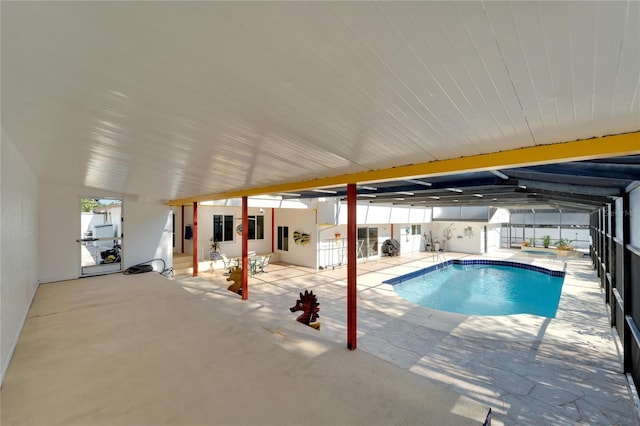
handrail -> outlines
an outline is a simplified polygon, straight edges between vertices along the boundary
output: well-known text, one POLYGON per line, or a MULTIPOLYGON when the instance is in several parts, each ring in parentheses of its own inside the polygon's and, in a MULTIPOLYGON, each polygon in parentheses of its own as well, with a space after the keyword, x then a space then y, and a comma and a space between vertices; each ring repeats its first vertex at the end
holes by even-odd
POLYGON ((443 267, 443 268, 447 266, 446 264, 447 260, 443 252, 434 252, 434 256, 433 259, 435 262, 442 261, 442 263, 446 263, 445 264, 443 267))

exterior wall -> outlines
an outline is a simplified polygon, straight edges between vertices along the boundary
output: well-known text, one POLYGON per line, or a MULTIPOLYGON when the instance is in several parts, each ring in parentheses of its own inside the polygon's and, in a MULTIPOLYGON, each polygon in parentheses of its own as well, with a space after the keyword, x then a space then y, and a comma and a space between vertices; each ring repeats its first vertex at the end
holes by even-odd
POLYGON ((80 247, 75 240, 78 236, 80 230, 79 217, 79 198, 85 194, 79 194, 77 190, 71 187, 42 182, 39 200, 40 205, 47 207, 39 210, 39 280, 44 283, 75 278, 79 277, 79 269, 80 247))
POLYGON ((310 210, 292 209, 277 209, 274 216, 276 233, 273 239, 277 239, 277 226, 288 226, 289 232, 288 251, 277 250, 277 244, 275 252, 280 254, 280 260, 283 262, 318 269, 317 254, 320 247, 319 243, 316 222, 316 213, 315 209, 310 210), (311 241, 305 245, 295 244, 293 236, 295 231, 303 232, 311 235, 311 241))
POLYGON ((432 236, 434 243, 437 239, 440 243, 440 248, 445 251, 450 251, 474 254, 481 254, 483 249, 484 241, 484 227, 487 223, 467 222, 432 222, 427 228, 425 232, 432 236), (445 242, 447 231, 449 229, 451 238, 445 242))
MULTIPOLYGON (((184 206, 184 223, 182 227, 177 230, 177 234, 184 236, 185 234, 185 227, 189 226, 193 227, 193 206, 184 206)), ((193 255, 193 239, 184 239, 184 254, 193 255)), ((176 224, 177 225, 179 221, 177 221, 176 224)))
MULTIPOLYGON (((426 224, 422 223, 412 223, 394 224, 394 234, 393 239, 396 239, 400 244, 400 254, 407 254, 415 252, 424 251, 424 244, 423 231, 426 224), (421 225, 421 232, 417 234, 411 234, 411 225, 417 225, 421 225)), ((380 229, 389 229, 390 225, 380 225, 380 229)), ((389 237, 384 236, 384 238, 381 238, 380 245, 389 237)))
MULTIPOLYGON (((124 244, 123 248, 124 268, 155 259, 164 259, 166 268, 172 267, 172 226, 170 209, 166 205, 160 204, 144 204, 129 202, 123 206, 124 226, 124 244)), ((152 264, 157 271, 162 266, 159 262, 152 264)))
MULTIPOLYGON (((223 206, 199 205, 198 210, 198 246, 199 260, 210 260, 210 247, 211 243, 210 239, 213 235, 213 217, 217 214, 234 216, 234 228, 241 224, 242 215, 242 211, 241 207, 235 206, 229 207, 223 206)), ((260 208, 254 207, 249 207, 248 212, 249 215, 264 215, 264 239, 260 240, 249 240, 248 251, 254 251, 259 254, 272 252, 272 224, 273 210, 270 208, 261 209, 265 212, 260 213, 260 208)), ((234 240, 230 241, 220 242, 219 252, 231 257, 240 256, 242 252, 242 237, 234 231, 234 240)), ((189 211, 190 216, 187 216, 187 208, 185 208, 185 223, 192 223, 192 209, 190 206, 189 211)), ((189 253, 192 253, 192 244, 190 241, 189 248, 189 253)), ((185 252, 187 249, 187 245, 185 240, 185 252)))
MULTIPOLYGON (((81 226, 79 207, 79 200, 83 197, 117 197, 119 194, 103 193, 97 190, 49 183, 40 185, 39 204, 47 208, 38 209, 39 237, 39 280, 44 283, 78 278, 80 274, 80 248, 76 240, 80 236, 81 226)), ((124 219, 123 230, 125 237, 123 243, 123 267, 127 268, 136 264, 156 258, 164 258, 168 268, 172 265, 171 244, 170 210, 168 206, 161 204, 146 204, 124 197, 122 211, 124 219)))
POLYGON ((81 215, 81 230, 83 235, 89 231, 93 232, 95 226, 102 225, 104 222, 104 215, 100 214, 95 214, 91 212, 83 212, 81 215))
POLYGON ((3 380, 32 301, 38 286, 38 213, 39 209, 38 196, 39 187, 37 179, 13 144, 2 130, 0 141, 0 204, 1 208, 0 235, 0 298, 1 302, 0 313, 1 322, 0 361, 1 369, 0 384, 3 380))

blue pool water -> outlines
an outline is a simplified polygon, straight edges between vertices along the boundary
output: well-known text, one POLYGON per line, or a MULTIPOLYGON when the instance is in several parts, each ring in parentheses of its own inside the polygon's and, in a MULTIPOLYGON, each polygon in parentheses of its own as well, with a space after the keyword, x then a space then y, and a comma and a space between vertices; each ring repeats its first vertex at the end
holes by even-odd
POLYGON ((511 262, 485 261, 481 264, 468 263, 474 261, 449 261, 444 264, 429 268, 421 273, 416 273, 386 281, 394 286, 395 293, 409 301, 430 308, 463 314, 493 316, 525 313, 554 318, 557 310, 565 273, 511 262))

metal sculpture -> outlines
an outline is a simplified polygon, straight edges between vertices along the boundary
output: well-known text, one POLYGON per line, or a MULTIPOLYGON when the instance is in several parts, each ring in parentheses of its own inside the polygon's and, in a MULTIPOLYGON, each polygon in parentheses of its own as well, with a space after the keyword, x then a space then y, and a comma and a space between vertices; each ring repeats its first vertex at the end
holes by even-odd
POLYGON ((228 288, 228 290, 237 294, 242 295, 242 268, 235 266, 230 271, 230 275, 225 279, 228 281, 234 281, 228 288))
POLYGON ((317 330, 320 330, 320 323, 314 323, 319 316, 319 304, 316 297, 312 291, 305 290, 304 294, 300 291, 300 298, 297 300, 296 305, 290 308, 291 312, 301 311, 303 312, 296 320, 317 330))
POLYGON ((309 243, 311 239, 311 235, 300 231, 295 231, 293 235, 294 240, 295 244, 303 245, 303 246, 309 243))

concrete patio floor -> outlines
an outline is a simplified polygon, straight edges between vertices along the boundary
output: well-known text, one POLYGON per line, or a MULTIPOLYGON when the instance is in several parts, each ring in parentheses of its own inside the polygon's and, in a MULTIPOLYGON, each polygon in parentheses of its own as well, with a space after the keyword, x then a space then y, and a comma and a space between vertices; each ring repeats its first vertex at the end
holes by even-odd
MULTIPOLYGON (((622 369, 620 342, 608 322, 608 312, 598 279, 587 256, 582 259, 540 259, 522 255, 516 250, 498 250, 488 256, 447 253, 446 258, 476 258, 507 259, 565 271, 566 275, 557 315, 552 319, 527 314, 489 317, 459 315, 417 306, 397 296, 390 285, 382 284, 386 279, 424 268, 434 263, 434 257, 427 252, 358 262, 358 349, 368 353, 492 408, 494 424, 518 425, 541 424, 639 425, 637 406, 622 369)), ((320 271, 281 264, 269 266, 268 272, 249 279, 249 298, 277 315, 296 317, 287 310, 294 305, 299 291, 310 289, 318 296, 322 338, 346 346, 346 267, 320 271)), ((215 285, 224 290, 228 284, 217 271, 201 274, 201 278, 214 283, 207 291, 217 291, 215 285)))
MULTIPOLYGON (((168 280, 156 274, 105 276, 40 286, 2 387, 0 424, 262 424, 412 424, 445 425, 481 424, 488 407, 493 407, 493 425, 566 424, 639 425, 637 411, 621 367, 618 342, 608 324, 603 296, 589 260, 551 261, 518 256, 518 261, 567 270, 557 318, 551 319, 528 315, 482 317, 453 314, 416 306, 398 297, 383 280, 432 265, 433 256, 423 253, 358 262, 358 351, 346 350, 346 266, 322 271, 282 264, 271 264, 266 273, 250 278, 248 302, 225 290, 229 283, 221 270, 201 272, 199 277, 168 280), (300 291, 313 290, 318 297, 322 327, 319 332, 294 321, 298 314, 289 312, 300 291)), ((491 258, 511 258, 518 254, 507 250, 494 253, 491 258)), ((477 256, 447 253, 447 258, 477 256)))

